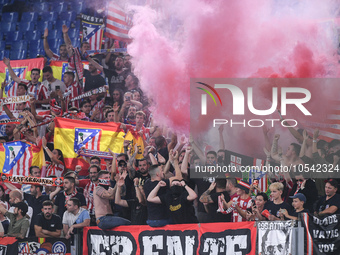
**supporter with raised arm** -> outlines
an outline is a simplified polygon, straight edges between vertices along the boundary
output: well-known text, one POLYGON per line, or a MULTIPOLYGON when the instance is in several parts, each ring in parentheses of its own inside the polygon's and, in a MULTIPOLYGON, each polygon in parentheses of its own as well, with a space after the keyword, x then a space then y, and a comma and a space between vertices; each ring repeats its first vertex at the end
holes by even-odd
POLYGON ((37 237, 42 238, 52 237, 53 238, 59 238, 61 234, 62 227, 62 223, 61 218, 59 215, 53 214, 53 202, 49 200, 43 202, 42 207, 42 212, 38 214, 34 224, 35 232, 37 237))
POLYGON ((133 198, 129 199, 123 199, 121 195, 125 181, 125 180, 124 176, 121 176, 118 181, 116 185, 117 185, 117 188, 115 196, 115 204, 127 208, 129 208, 131 212, 130 219, 131 217, 131 224, 134 225, 146 225, 147 215, 146 201, 145 194, 143 189, 143 185, 139 184, 139 179, 137 178, 134 179, 135 195, 133 198))
POLYGON ((37 108, 41 107, 41 104, 48 104, 49 102, 49 93, 44 85, 39 82, 40 74, 41 70, 37 68, 33 68, 31 71, 31 80, 26 80, 18 77, 13 70, 10 64, 10 59, 9 59, 5 57, 3 60, 4 64, 8 67, 8 71, 13 81, 17 83, 22 83, 26 84, 28 89, 28 93, 31 94, 34 98, 34 102, 37 106, 36 105, 37 108))
POLYGON ((99 184, 94 191, 94 205, 96 209, 95 213, 97 221, 97 226, 102 229, 110 229, 122 225, 130 225, 131 223, 129 220, 119 217, 113 215, 112 209, 109 200, 114 200, 115 196, 116 188, 110 188, 110 173, 107 171, 100 171, 98 174, 99 184))
POLYGON ((230 201, 230 197, 226 189, 226 179, 224 178, 222 179, 218 178, 220 179, 215 179, 215 182, 211 183, 210 187, 203 193, 199 199, 200 202, 203 203, 208 214, 208 222, 231 222, 231 214, 228 214, 224 212, 223 205, 223 200, 228 203, 230 201), (215 192, 211 191, 215 190, 215 192))
POLYGON ((48 176, 53 175, 58 177, 62 177, 65 169, 65 165, 64 161, 63 154, 60 149, 54 149, 52 152, 47 146, 47 142, 45 137, 43 137, 42 140, 42 145, 45 151, 48 155, 50 157, 51 161, 46 161, 46 176, 48 176))
POLYGON ((47 38, 48 36, 48 28, 45 28, 43 36, 43 42, 44 50, 48 58, 52 59, 50 60, 64 61, 68 61, 69 59, 67 51, 66 44, 64 44, 60 45, 59 49, 59 53, 60 55, 53 53, 49 46, 47 38))
POLYGON ((339 214, 340 212, 340 195, 336 193, 338 189, 338 183, 337 181, 333 179, 329 179, 326 183, 325 188, 325 193, 326 195, 322 197, 317 201, 316 206, 316 210, 314 213, 315 215, 320 216, 335 214, 339 214))
POLYGON ((280 135, 279 134, 275 134, 272 146, 271 153, 271 157, 275 160, 286 166, 295 166, 300 164, 304 164, 304 162, 299 157, 301 146, 295 143, 291 143, 288 147, 285 155, 279 154, 278 151, 278 141, 280 137, 280 135))

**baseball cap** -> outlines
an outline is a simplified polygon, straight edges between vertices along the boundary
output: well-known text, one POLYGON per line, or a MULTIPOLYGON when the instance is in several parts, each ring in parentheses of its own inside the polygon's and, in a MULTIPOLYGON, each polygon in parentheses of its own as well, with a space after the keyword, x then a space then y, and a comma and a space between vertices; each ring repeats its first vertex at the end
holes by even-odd
POLYGON ((295 199, 293 198, 297 198, 301 201, 306 202, 306 198, 304 194, 300 193, 295 194, 294 196, 290 196, 290 198, 295 199))
POLYGON ((23 211, 25 215, 26 214, 28 210, 28 205, 24 202, 19 202, 15 204, 14 203, 13 207, 18 207, 16 208, 21 209, 22 213, 23 211))

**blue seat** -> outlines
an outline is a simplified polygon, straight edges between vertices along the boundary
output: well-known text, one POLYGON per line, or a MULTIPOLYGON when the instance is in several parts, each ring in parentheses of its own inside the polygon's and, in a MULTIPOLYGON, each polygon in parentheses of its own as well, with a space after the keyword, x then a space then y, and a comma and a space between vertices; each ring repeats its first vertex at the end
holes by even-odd
POLYGON ((63 20, 59 20, 59 18, 56 22, 56 23, 54 27, 54 29, 61 30, 62 30, 62 27, 64 24, 68 27, 70 27, 71 22, 69 21, 63 20))
POLYGON ((36 29, 37 30, 41 31, 43 34, 43 31, 47 28, 49 29, 47 30, 52 30, 53 28, 53 23, 54 22, 41 20, 37 22, 36 29))
POLYGON ((38 40, 42 38, 42 33, 40 31, 34 30, 36 31, 27 31, 25 34, 25 39, 30 41, 34 40, 38 40))
POLYGON ((58 17, 58 13, 54 11, 50 11, 52 12, 43 12, 41 15, 41 20, 46 21, 56 21, 58 17))
POLYGON ((1 22, 0 24, 1 28, 1 32, 11 32, 16 30, 16 22, 1 22))
POLYGON ((20 22, 18 25, 18 30, 21 31, 25 32, 26 31, 31 31, 35 29, 35 22, 29 22, 23 21, 24 22, 20 22))
POLYGON ((61 45, 61 41, 63 40, 60 39, 48 39, 48 43, 51 50, 53 49, 57 49, 59 52, 59 46, 61 45))
POLYGON ((2 13, 2 17, 1 21, 4 22, 17 22, 18 20, 18 13, 16 12, 4 12, 6 13, 2 13))
POLYGON ((76 18, 76 13, 73 11, 69 11, 67 12, 63 12, 59 14, 59 19, 61 20, 74 21, 76 18))
POLYGON ((36 40, 31 40, 28 42, 29 46, 28 48, 29 50, 30 51, 34 49, 43 49, 43 39, 40 39, 36 40))
POLYGON ((80 34, 79 29, 74 28, 70 28, 68 32, 69 37, 72 38, 79 37, 80 34))
POLYGON ((3 40, 4 40, 4 33, 0 32, 0 41, 3 40))
POLYGON ((36 2, 38 3, 34 3, 32 9, 33 11, 38 12, 49 12, 50 8, 50 4, 46 2, 36 2))
POLYGON ((4 33, 5 40, 8 41, 13 41, 11 42, 16 41, 24 39, 23 38, 22 32, 20 31, 13 31, 15 32, 10 32, 4 33))
POLYGON ((18 40, 20 41, 15 41, 11 43, 11 50, 14 49, 26 49, 27 51, 27 41, 25 40, 18 40))
POLYGON ((80 30, 81 22, 79 19, 77 19, 72 22, 72 26, 70 27, 75 28, 79 30, 80 30))
POLYGON ((48 37, 48 39, 58 39, 62 38, 63 34, 62 35, 62 30, 52 29, 54 30, 49 30, 48 37))
POLYGON ((53 11, 59 12, 58 13, 69 11, 67 10, 68 6, 67 3, 63 2, 53 2, 51 6, 52 10, 53 8, 53 11))
POLYGON ((6 44, 6 42, 4 41, 0 41, 0 49, 1 51, 5 50, 6 44))
POLYGON ((73 3, 71 9, 74 11, 78 14, 82 13, 83 11, 84 5, 83 1, 77 1, 73 3))
POLYGON ((70 38, 71 40, 72 46, 75 47, 80 47, 80 37, 73 37, 75 38, 70 38))
POLYGON ((9 51, 7 50, 0 50, 0 59, 3 59, 4 57, 9 58, 10 56, 9 55, 9 51))
POLYGON ((11 49, 10 54, 10 59, 15 60, 26 59, 27 55, 27 50, 25 49, 11 49))
POLYGON ((38 20, 38 13, 36 12, 23 12, 21 18, 21 22, 24 21, 29 22, 33 22, 34 20, 34 22, 38 20))

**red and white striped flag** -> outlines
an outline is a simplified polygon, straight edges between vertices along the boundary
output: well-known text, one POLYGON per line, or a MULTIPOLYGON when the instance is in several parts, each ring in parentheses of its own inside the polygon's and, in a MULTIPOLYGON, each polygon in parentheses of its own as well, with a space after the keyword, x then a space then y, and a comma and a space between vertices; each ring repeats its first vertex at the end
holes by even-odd
POLYGON ((126 14, 124 10, 116 4, 112 2, 108 5, 106 24, 106 36, 121 41, 127 42, 131 42, 131 38, 129 38, 128 33, 132 25, 132 21, 130 17, 126 14))

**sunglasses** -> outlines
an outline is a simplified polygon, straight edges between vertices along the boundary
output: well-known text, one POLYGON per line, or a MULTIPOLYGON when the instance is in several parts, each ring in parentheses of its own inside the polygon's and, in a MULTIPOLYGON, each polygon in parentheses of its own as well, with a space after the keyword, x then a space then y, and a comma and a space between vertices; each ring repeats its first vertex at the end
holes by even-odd
POLYGON ((298 182, 303 182, 305 180, 299 179, 295 180, 298 182))
POLYGON ((121 167, 126 167, 128 165, 124 164, 121 164, 117 166, 121 167))

